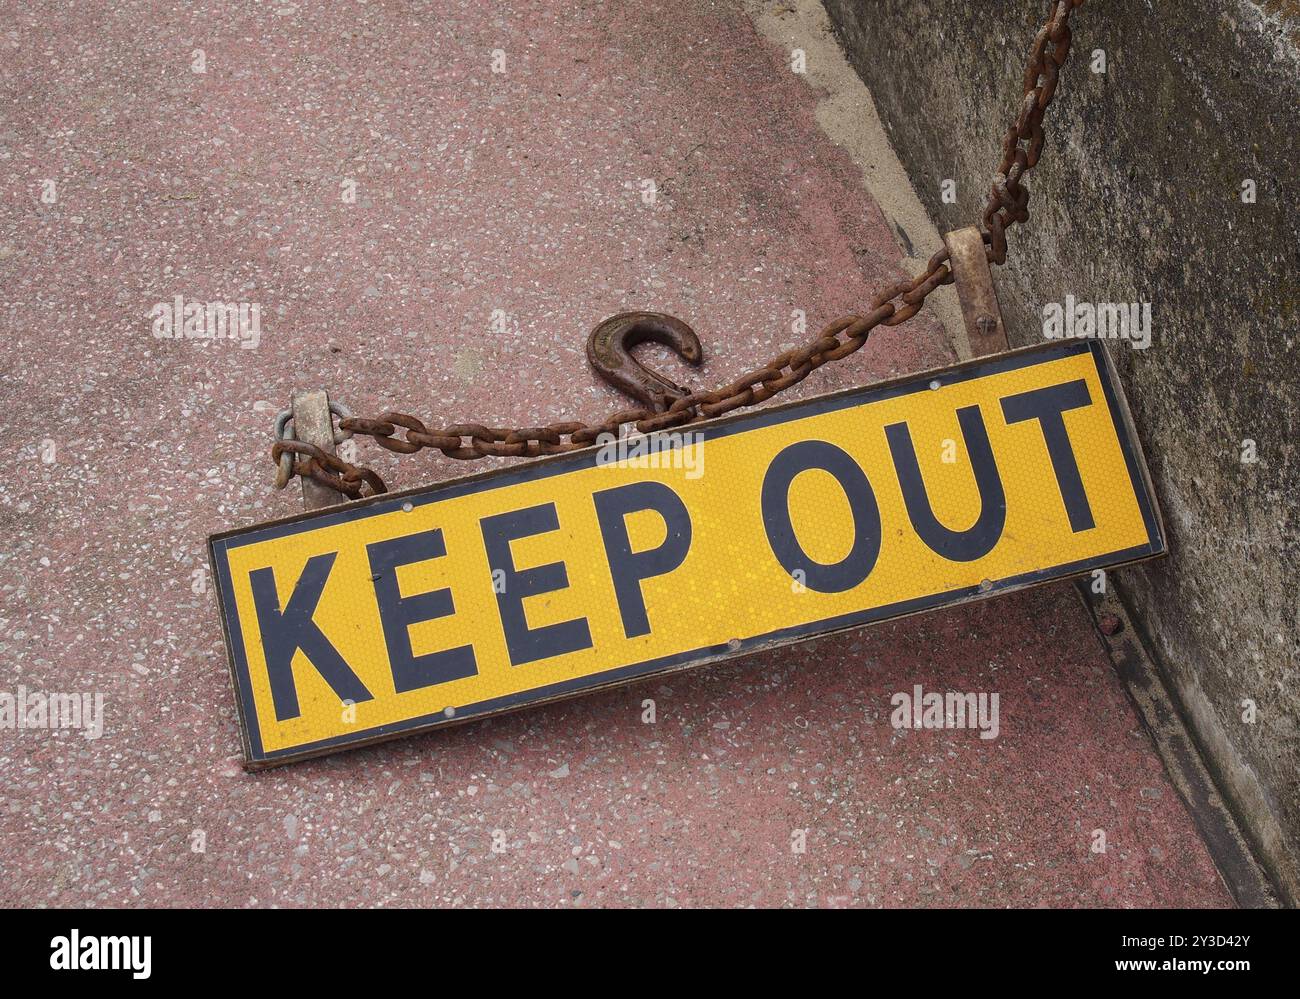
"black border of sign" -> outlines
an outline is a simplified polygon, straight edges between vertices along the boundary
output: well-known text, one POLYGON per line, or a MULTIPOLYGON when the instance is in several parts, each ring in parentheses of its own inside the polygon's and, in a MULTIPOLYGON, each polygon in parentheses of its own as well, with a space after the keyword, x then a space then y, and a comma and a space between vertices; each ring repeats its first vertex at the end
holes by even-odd
POLYGON ((397 493, 389 493, 249 527, 218 533, 209 538, 210 558, 238 710, 247 770, 256 770, 374 743, 590 692, 652 676, 708 664, 795 641, 977 599, 1083 573, 1103 565, 1111 567, 1166 554, 1165 531, 1141 449, 1113 364, 1098 340, 1061 340, 1038 344, 892 380, 690 425, 688 429, 708 440, 921 391, 1033 365, 1089 352, 1093 358, 1149 537, 1145 545, 993 581, 991 588, 968 587, 846 614, 721 645, 708 646, 458 708, 452 718, 442 714, 423 716, 272 752, 263 751, 254 713, 251 684, 234 602, 227 555, 232 548, 398 509, 406 502, 415 506, 594 466, 599 447, 536 459, 519 466, 502 468, 397 493))

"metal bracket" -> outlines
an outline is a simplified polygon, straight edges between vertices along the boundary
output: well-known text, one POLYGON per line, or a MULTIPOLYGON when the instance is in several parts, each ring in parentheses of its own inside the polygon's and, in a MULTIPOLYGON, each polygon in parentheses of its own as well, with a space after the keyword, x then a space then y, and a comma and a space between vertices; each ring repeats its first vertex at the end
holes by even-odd
MULTIPOLYGON (((295 392, 292 399, 293 424, 294 436, 297 440, 314 445, 330 455, 336 454, 334 430, 328 395, 323 389, 301 392, 295 392)), ((326 486, 308 477, 300 477, 304 511, 308 512, 338 504, 346 498, 326 486)))
POLYGON ((992 278, 982 233, 977 227, 968 227, 945 234, 944 241, 950 256, 949 264, 954 278, 972 355, 976 357, 1008 351, 1009 344, 992 278))

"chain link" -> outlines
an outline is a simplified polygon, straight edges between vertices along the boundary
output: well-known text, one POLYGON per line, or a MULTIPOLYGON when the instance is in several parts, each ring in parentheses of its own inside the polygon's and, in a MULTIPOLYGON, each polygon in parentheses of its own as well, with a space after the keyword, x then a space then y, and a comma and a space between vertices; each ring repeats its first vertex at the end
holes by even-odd
MULTIPOLYGON (((822 365, 848 357, 862 347, 876 326, 896 326, 915 316, 934 289, 953 282, 946 248, 931 257, 925 270, 915 278, 884 289, 872 299, 868 314, 847 316, 830 323, 810 343, 772 358, 769 362, 717 390, 693 392, 675 401, 663 412, 637 408, 616 412, 600 423, 561 422, 542 427, 502 429, 467 423, 431 428, 408 413, 387 412, 374 419, 350 416, 341 417, 338 428, 345 436, 366 435, 388 451, 407 455, 431 448, 452 459, 473 460, 489 457, 528 458, 562 453, 588 447, 604 434, 617 436, 624 425, 634 424, 637 431, 646 434, 684 426, 763 402, 798 383, 822 365)), ((1085 0, 1050 0, 1050 16, 1033 41, 1024 77, 1024 94, 1018 115, 1005 134, 1003 153, 982 218, 984 239, 990 263, 1005 264, 1007 253, 1006 229, 1028 220, 1029 192, 1022 181, 1039 160, 1044 144, 1043 118, 1056 93, 1060 71, 1070 50, 1069 17, 1085 0)), ((288 480, 282 469, 292 461, 292 474, 309 477, 353 498, 387 491, 378 474, 303 442, 281 439, 272 447, 272 457, 281 469, 276 486, 288 480)))
POLYGON ((990 263, 1005 264, 1007 253, 1006 228, 1029 219, 1028 205, 1029 191, 1023 185, 1024 175, 1038 163, 1045 143, 1043 118, 1057 91, 1060 71, 1069 56, 1072 35, 1069 22, 1072 11, 1083 5, 1084 0, 1050 0, 1051 15, 1038 33, 1031 47, 1024 75, 1024 91, 1019 113, 1007 132, 1004 140, 1003 153, 982 218, 984 232, 988 238, 990 263))

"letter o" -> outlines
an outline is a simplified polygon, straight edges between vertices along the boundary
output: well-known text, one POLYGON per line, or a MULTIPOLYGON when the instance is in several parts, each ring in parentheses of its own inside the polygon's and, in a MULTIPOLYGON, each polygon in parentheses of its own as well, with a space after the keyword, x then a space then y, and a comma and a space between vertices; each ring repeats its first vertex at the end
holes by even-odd
POLYGON ((875 566, 881 546, 881 522, 878 504, 869 480, 859 465, 842 449, 825 441, 807 440, 790 445, 781 451, 767 468, 761 491, 761 511, 769 544, 778 562, 793 578, 796 572, 804 573, 804 586, 817 592, 834 593, 849 590, 866 579, 875 566), (818 468, 832 475, 845 493, 854 519, 854 539, 849 553, 839 562, 826 564, 815 561, 808 556, 796 537, 789 511, 788 494, 793 481, 801 472, 818 468))

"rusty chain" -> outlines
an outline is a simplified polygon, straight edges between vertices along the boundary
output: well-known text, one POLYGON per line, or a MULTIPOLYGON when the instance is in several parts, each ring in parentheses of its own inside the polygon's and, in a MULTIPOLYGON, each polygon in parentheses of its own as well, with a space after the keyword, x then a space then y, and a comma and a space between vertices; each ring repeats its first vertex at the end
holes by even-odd
POLYGON ((1039 31, 1031 47, 1024 75, 1024 93, 1017 118, 1008 129, 1004 141, 1003 153, 982 218, 985 233, 988 239, 990 263, 1005 264, 1007 252, 1005 230, 1014 223, 1027 221, 1029 192, 1021 182, 1026 172, 1038 163, 1045 141, 1043 118, 1055 95, 1059 81, 1059 73, 1069 54, 1072 34, 1069 24, 1071 12, 1084 4, 1084 0, 1052 0, 1050 17, 1039 31))
MULTIPOLYGON (((638 432, 646 434, 684 426, 765 401, 799 382, 826 363, 843 359, 861 348, 877 325, 896 326, 915 316, 935 288, 953 281, 946 248, 932 255, 924 272, 881 291, 871 301, 871 312, 835 319, 805 346, 784 352, 720 389, 687 393, 661 412, 643 408, 618 411, 599 424, 570 421, 529 428, 501 429, 465 422, 430 429, 421 420, 403 413, 387 412, 374 419, 346 415, 338 424, 343 436, 366 435, 388 450, 405 455, 432 448, 453 459, 471 460, 489 457, 527 458, 562 453, 590 446, 605 433, 616 436, 624 425, 634 424, 638 432)), ((1029 191, 1023 184, 1026 173, 1038 163, 1044 144, 1043 118, 1054 97, 1071 42, 1070 16, 1085 0, 1050 0, 1050 14, 1031 46, 1024 77, 1024 94, 1018 114, 1006 132, 1002 155, 981 220, 989 263, 1005 264, 1007 254, 1006 229, 1028 220, 1029 191)), ((272 447, 272 458, 280 467, 284 456, 292 456, 291 474, 309 477, 351 498, 385 492, 387 487, 372 469, 350 463, 311 444, 282 437, 272 447)), ((288 480, 282 467, 277 486, 288 480)))

